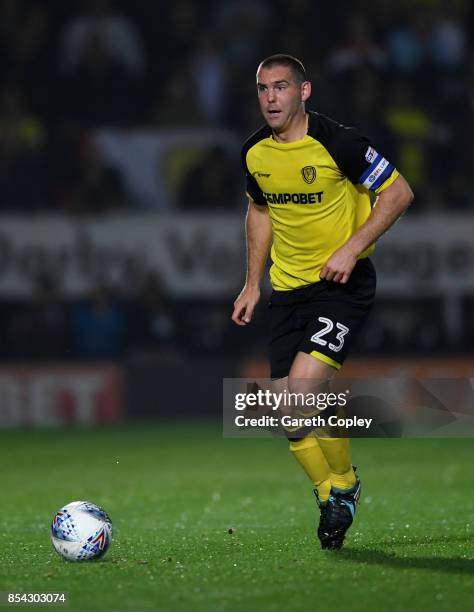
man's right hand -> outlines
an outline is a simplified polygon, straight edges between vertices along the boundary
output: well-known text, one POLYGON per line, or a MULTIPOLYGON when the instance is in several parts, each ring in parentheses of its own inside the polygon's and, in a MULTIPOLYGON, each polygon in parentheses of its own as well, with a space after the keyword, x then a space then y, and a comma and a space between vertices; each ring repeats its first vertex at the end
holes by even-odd
POLYGON ((260 289, 257 287, 250 287, 244 286, 244 287, 234 303, 234 310, 232 316, 232 320, 238 325, 243 326, 247 324, 252 320, 254 309, 260 298, 260 289))

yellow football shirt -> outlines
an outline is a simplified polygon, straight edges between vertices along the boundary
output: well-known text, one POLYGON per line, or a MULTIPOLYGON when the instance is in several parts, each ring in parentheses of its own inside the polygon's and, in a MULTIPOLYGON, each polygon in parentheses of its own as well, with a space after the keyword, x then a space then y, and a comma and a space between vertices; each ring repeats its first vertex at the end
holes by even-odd
MULTIPOLYGON (((266 125, 253 134, 245 143, 242 150, 242 159, 247 181, 247 195, 257 204, 268 205, 273 231, 273 243, 271 251, 272 266, 269 274, 274 290, 291 290, 320 281, 319 273, 331 254, 344 244, 367 219, 371 211, 370 190, 377 194, 393 183, 399 174, 393 165, 375 150, 370 141, 354 128, 348 128, 319 113, 308 111, 308 133, 301 140, 289 143, 279 143, 273 139, 271 129, 266 125)), ((360 258, 368 256, 374 249, 374 244, 361 254, 360 258)))

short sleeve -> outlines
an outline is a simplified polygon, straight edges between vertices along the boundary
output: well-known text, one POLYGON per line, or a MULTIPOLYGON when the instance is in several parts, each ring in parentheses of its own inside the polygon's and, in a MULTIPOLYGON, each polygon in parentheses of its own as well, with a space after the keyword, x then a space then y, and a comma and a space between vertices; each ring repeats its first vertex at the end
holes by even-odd
POLYGON ((378 153, 368 138, 362 135, 358 130, 341 126, 335 144, 335 160, 341 170, 349 179, 352 183, 362 185, 369 190, 378 193, 391 184, 399 174, 393 164, 388 161, 382 154, 378 153))
POLYGON ((256 203, 260 205, 266 205, 267 203, 264 196, 262 191, 258 184, 258 183, 254 176, 252 176, 248 168, 246 160, 246 148, 242 152, 242 162, 244 170, 246 183, 246 192, 248 197, 256 203))

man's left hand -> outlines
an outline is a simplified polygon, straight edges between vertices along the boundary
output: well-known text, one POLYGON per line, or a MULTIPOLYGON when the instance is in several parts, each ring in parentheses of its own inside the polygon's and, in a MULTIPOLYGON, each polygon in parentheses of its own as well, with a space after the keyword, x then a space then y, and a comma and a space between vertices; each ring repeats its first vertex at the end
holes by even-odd
POLYGON ((347 246, 343 246, 333 253, 320 272, 320 279, 343 284, 347 283, 354 267, 357 261, 357 255, 352 252, 347 246))

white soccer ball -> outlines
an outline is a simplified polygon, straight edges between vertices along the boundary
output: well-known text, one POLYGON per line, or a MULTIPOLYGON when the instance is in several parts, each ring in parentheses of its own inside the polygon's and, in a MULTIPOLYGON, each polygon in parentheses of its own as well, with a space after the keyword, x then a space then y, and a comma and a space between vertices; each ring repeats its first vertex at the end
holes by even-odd
POLYGON ((99 558, 107 551, 112 541, 112 523, 110 518, 104 510, 91 502, 83 501, 77 501, 70 503, 59 510, 52 521, 51 530, 51 540, 56 551, 67 560, 75 561, 90 560, 99 558))

